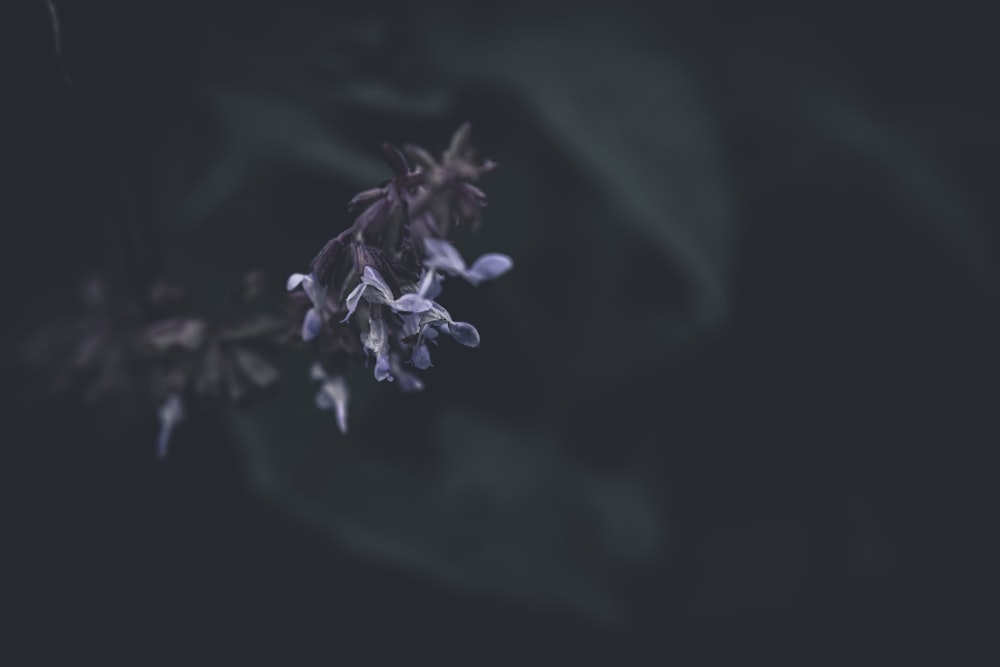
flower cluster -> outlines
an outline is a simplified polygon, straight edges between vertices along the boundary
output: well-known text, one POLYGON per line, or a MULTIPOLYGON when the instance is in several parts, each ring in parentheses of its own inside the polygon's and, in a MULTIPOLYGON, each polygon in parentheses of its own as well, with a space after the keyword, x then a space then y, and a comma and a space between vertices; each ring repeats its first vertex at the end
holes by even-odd
POLYGON ((445 276, 460 277, 474 285, 506 273, 513 263, 506 255, 486 254, 468 265, 448 239, 457 228, 478 225, 486 199, 475 183, 496 165, 475 160, 467 125, 458 130, 439 162, 421 147, 383 145, 383 154, 394 175, 378 187, 358 194, 348 205, 357 215, 352 225, 326 244, 312 262, 309 273, 294 273, 287 279, 284 312, 278 312, 261 297, 265 291, 262 273, 247 273, 242 290, 219 319, 190 314, 180 289, 158 281, 140 298, 130 301, 115 300, 103 282, 91 281, 84 292, 86 312, 80 319, 35 334, 24 350, 23 362, 37 370, 52 392, 75 391, 92 403, 112 394, 143 392, 155 410, 160 424, 156 450, 160 458, 166 457, 172 434, 191 409, 225 400, 241 402, 253 393, 274 386, 280 375, 272 359, 279 348, 303 340, 316 355, 310 377, 320 383, 315 399, 318 408, 334 411, 339 430, 346 433, 349 392, 344 374, 352 364, 373 364, 375 380, 393 382, 404 391, 420 391, 425 385, 415 372, 431 367, 431 347, 447 336, 463 346, 478 347, 481 335, 471 323, 455 320, 439 301, 445 276))
POLYGON ((348 390, 343 376, 351 363, 374 361, 375 380, 394 382, 404 391, 420 391, 425 385, 413 371, 431 367, 430 347, 444 335, 467 347, 479 346, 480 334, 472 324, 455 320, 439 302, 444 275, 459 276, 474 285, 501 275, 513 267, 510 257, 490 252, 468 266, 448 238, 458 228, 478 225, 487 197, 474 183, 497 165, 489 161, 478 163, 469 142, 469 127, 467 123, 454 134, 450 145, 439 161, 419 146, 405 145, 401 150, 387 143, 382 146, 383 157, 394 175, 378 187, 359 193, 349 202, 349 210, 359 213, 351 226, 329 241, 314 258, 309 274, 295 273, 288 278, 287 289, 303 308, 301 338, 312 345, 318 358, 311 375, 322 383, 315 399, 319 408, 335 410, 340 430, 346 433, 348 390))
POLYGON ((278 346, 289 338, 287 320, 264 313, 250 314, 243 312, 255 304, 260 276, 252 272, 245 277, 243 292, 233 305, 238 314, 215 321, 188 313, 181 289, 161 282, 149 289, 142 300, 121 302, 113 298, 102 281, 89 280, 83 293, 86 313, 76 320, 35 334, 23 351, 25 363, 39 371, 53 394, 78 390, 88 402, 96 402, 114 394, 145 392, 156 409, 160 425, 157 447, 158 458, 166 457, 172 432, 185 419, 185 405, 196 399, 203 404, 219 400, 242 402, 254 392, 272 387, 280 376, 271 359, 278 346))

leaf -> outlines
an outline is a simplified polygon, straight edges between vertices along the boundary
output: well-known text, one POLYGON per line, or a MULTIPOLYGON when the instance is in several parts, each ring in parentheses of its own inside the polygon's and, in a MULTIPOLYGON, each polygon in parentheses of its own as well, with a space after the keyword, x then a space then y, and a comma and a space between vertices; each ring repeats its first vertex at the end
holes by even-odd
POLYGON ((664 52, 638 41, 625 22, 579 16, 553 25, 520 22, 497 30, 490 38, 467 39, 468 32, 443 20, 428 21, 427 27, 439 66, 457 80, 457 85, 474 82, 477 87, 492 84, 518 98, 534 112, 543 135, 553 138, 598 189, 595 193, 579 192, 576 196, 607 200, 622 225, 655 245, 683 276, 693 308, 684 315, 686 327, 697 333, 717 323, 725 314, 728 296, 727 271, 734 226, 712 113, 683 67, 664 52))
POLYGON ((357 554, 424 575, 446 586, 521 604, 564 609, 604 625, 619 626, 628 623, 629 611, 612 582, 621 568, 649 565, 661 556, 660 522, 650 492, 631 475, 595 473, 569 460, 555 441, 539 433, 517 433, 479 417, 455 412, 441 419, 433 441, 438 449, 438 465, 418 471, 379 458, 370 448, 339 436, 329 415, 316 411, 304 411, 296 434, 277 433, 271 425, 280 423, 259 412, 234 416, 231 423, 245 450, 251 474, 267 497, 357 554), (311 437, 306 433, 329 433, 329 443, 311 437))
POLYGON ((321 120, 317 112, 293 100, 258 92, 220 90, 213 93, 210 98, 224 133, 224 139, 214 162, 192 190, 184 198, 178 207, 178 216, 189 224, 199 222, 212 214, 226 201, 274 172, 291 167, 321 171, 350 184, 368 184, 385 178, 385 170, 379 161, 366 152, 354 149, 328 125, 321 120))

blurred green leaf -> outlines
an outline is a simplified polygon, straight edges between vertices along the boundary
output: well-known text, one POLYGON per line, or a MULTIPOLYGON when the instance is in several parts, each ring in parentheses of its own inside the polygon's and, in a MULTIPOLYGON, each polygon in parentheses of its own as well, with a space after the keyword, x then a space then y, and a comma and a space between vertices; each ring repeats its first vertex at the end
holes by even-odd
POLYGON ((608 204, 615 220, 604 220, 596 233, 604 236, 620 227, 652 243, 683 276, 693 308, 683 315, 685 328, 695 321, 697 330, 714 324, 725 314, 727 297, 726 277, 734 226, 713 118, 687 71, 657 45, 638 41, 633 27, 610 20, 581 16, 560 20, 558 25, 522 22, 496 31, 490 38, 471 40, 468 31, 442 20, 428 21, 427 30, 440 68, 461 84, 491 85, 526 104, 535 115, 542 134, 553 139, 597 191, 581 188, 577 196, 608 204))
MULTIPOLYGON (((447 586, 516 603, 567 609, 604 625, 627 624, 628 612, 612 582, 622 569, 648 565, 662 554, 661 522, 651 492, 637 479, 638 473, 600 474, 572 462, 554 439, 541 433, 517 433, 487 419, 456 412, 443 417, 432 441, 437 464, 426 470, 414 470, 381 458, 352 435, 341 439, 328 415, 307 408, 291 433, 277 416, 291 413, 280 405, 233 417, 231 426, 245 450, 250 474, 267 497, 357 554, 421 574, 447 586), (315 436, 329 433, 329 444, 315 436)), ((414 441, 413 447, 428 446, 426 442, 414 441)))
POLYGON ((215 159, 197 185, 180 203, 178 214, 181 220, 189 224, 203 221, 233 196, 273 173, 289 168, 315 170, 329 175, 331 179, 360 186, 380 181, 387 173, 373 152, 355 149, 342 137, 332 121, 325 121, 317 111, 293 100, 262 92, 215 91, 210 97, 225 137, 215 159))

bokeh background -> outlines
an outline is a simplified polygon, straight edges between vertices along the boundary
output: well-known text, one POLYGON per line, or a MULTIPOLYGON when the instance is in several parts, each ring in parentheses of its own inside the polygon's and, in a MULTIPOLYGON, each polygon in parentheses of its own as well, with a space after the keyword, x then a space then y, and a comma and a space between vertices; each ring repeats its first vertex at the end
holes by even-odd
POLYGON ((671 2, 656 10, 628 2, 553 10, 524 3, 145 2, 58 2, 63 55, 57 56, 46 2, 21 3, 6 24, 14 29, 0 180, 5 236, 4 404, 12 412, 5 438, 13 513, 15 632, 40 657, 103 655, 135 662, 302 664, 453 657, 468 665, 495 659, 628 662, 655 655, 684 665, 781 654, 811 664, 854 664, 974 650, 991 629, 998 547, 998 248, 996 48, 987 14, 891 3, 787 4, 671 2), (283 355, 281 387, 242 409, 197 414, 178 429, 167 462, 154 460, 155 412, 138 394, 89 406, 74 396, 47 397, 16 355, 23 341, 76 312, 81 283, 95 273, 127 295, 159 275, 185 286, 206 309, 224 300, 247 269, 263 269, 277 288, 349 221, 345 201, 388 175, 376 151, 384 139, 440 149, 464 120, 481 152, 501 164, 482 184, 491 199, 482 230, 458 239, 467 258, 492 250, 514 256, 515 270, 492 285, 448 292, 451 312, 479 326, 481 349, 442 348, 421 395, 402 395, 360 370, 352 377, 351 432, 341 437, 330 414, 314 410, 305 353, 283 355))

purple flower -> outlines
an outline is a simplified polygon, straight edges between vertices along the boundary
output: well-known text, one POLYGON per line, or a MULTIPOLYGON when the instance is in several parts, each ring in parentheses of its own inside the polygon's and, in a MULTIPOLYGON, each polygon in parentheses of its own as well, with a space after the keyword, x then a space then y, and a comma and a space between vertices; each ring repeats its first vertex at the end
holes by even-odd
MULTIPOLYGON (((293 274, 287 282, 290 292, 301 286, 313 304, 302 320, 302 339, 315 341, 311 347, 323 369, 339 378, 352 363, 373 359, 375 380, 394 382, 402 391, 420 391, 424 385, 414 372, 432 367, 430 346, 444 333, 463 346, 474 347, 480 345, 480 333, 471 323, 455 320, 439 301, 444 275, 460 276, 473 285, 499 277, 512 268, 512 258, 495 252, 483 255, 468 265, 447 238, 454 228, 478 223, 487 198, 474 182, 497 165, 489 160, 479 161, 470 144, 470 126, 464 125, 455 133, 448 149, 438 159, 420 147, 407 145, 403 152, 388 143, 382 146, 383 156, 392 173, 387 181, 354 197, 347 206, 356 216, 352 224, 326 243, 311 263, 312 274, 293 274), (351 324, 352 315, 360 310, 362 315, 351 324)), ((320 389, 316 404, 325 409, 346 410, 346 389, 341 379, 320 389)), ((298 313, 305 309, 305 298, 297 297, 298 313)))
POLYGON ((388 305, 394 312, 413 313, 423 312, 431 308, 432 302, 418 293, 405 293, 397 299, 384 279, 378 271, 370 266, 365 266, 360 282, 348 296, 346 302, 348 312, 343 321, 347 321, 357 308, 361 298, 365 298, 368 302, 388 305))
POLYGON ((419 343, 414 346, 411 361, 414 367, 424 370, 432 366, 429 349, 425 343, 419 343))
POLYGON ((484 281, 496 278, 510 270, 513 265, 512 259, 506 255, 495 253, 484 254, 475 261, 472 266, 467 269, 464 260, 455 248, 448 241, 432 238, 426 238, 425 243, 426 256, 423 264, 429 269, 440 270, 450 275, 460 275, 473 285, 477 285, 484 281))
POLYGON ((324 323, 323 314, 327 297, 327 288, 319 283, 314 276, 298 273, 289 275, 286 285, 287 291, 292 291, 301 286, 314 306, 306 312, 302 325, 301 335, 304 341, 309 341, 317 337, 321 331, 324 323))
POLYGON ((389 348, 389 342, 386 324, 382 318, 371 318, 368 332, 362 335, 362 342, 365 348, 376 356, 376 361, 374 374, 377 381, 388 380, 392 381, 393 377, 390 371, 389 348))

